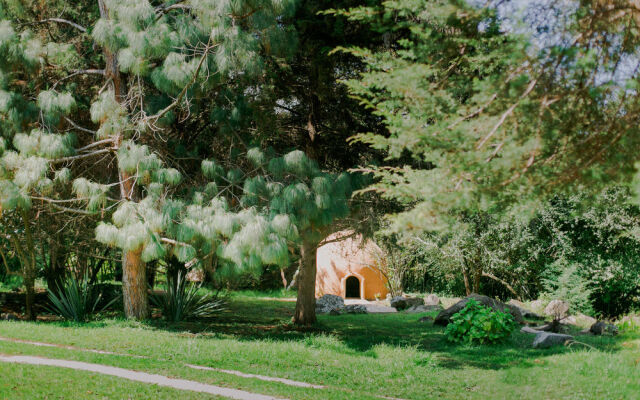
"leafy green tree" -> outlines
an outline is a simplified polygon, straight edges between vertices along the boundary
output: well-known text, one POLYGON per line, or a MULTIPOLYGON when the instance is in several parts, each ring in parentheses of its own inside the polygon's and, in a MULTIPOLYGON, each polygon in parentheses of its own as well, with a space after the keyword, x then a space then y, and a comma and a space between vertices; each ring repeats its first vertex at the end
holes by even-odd
MULTIPOLYGON (((555 34, 546 41, 505 28, 504 18, 492 4, 486 7, 459 1, 400 1, 328 12, 348 17, 352 22, 371 25, 372 33, 390 37, 389 46, 383 50, 355 47, 338 49, 361 58, 368 68, 358 78, 345 80, 350 93, 384 121, 388 133, 364 132, 353 138, 388 154, 388 164, 380 166, 372 165, 367 169, 378 181, 368 189, 406 204, 406 210, 391 216, 392 232, 421 232, 455 224, 459 212, 503 212, 516 203, 518 212, 532 213, 537 203, 551 193, 581 188, 596 192, 606 184, 632 176, 635 156, 631 150, 639 145, 636 120, 640 110, 637 96, 632 95, 638 83, 637 50, 639 43, 637 31, 638 10, 627 2, 605 1, 576 3, 555 26, 541 10, 537 18, 524 21, 532 25, 528 31, 541 32, 553 28, 555 34)), ((516 2, 495 2, 499 8, 516 2)))

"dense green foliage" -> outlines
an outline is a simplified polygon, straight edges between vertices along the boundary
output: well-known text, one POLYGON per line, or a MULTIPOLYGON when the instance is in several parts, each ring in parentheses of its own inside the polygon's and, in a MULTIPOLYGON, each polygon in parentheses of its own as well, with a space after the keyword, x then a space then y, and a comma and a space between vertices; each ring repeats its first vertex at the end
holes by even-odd
MULTIPOLYGON (((371 26, 373 34, 386 35, 391 41, 384 49, 353 47, 340 49, 360 58, 368 68, 357 77, 346 81, 350 93, 384 121, 388 133, 361 132, 352 139, 384 152, 390 163, 365 168, 378 179, 370 189, 406 205, 406 210, 391 216, 390 230, 404 234, 456 227, 458 213, 503 213, 512 207, 515 213, 532 212, 534 205, 551 193, 579 188, 596 191, 604 185, 621 178, 629 178, 634 171, 630 150, 638 145, 637 125, 633 122, 639 113, 638 96, 628 96, 628 89, 636 87, 639 79, 637 68, 630 71, 622 60, 629 56, 637 64, 634 54, 640 44, 635 10, 623 7, 619 16, 612 18, 607 4, 616 2, 578 2, 575 8, 563 9, 561 4, 532 5, 529 34, 517 34, 497 8, 456 1, 420 1, 406 0, 331 12, 371 26), (551 31, 553 40, 538 41, 535 32, 551 31)), ((517 7, 517 2, 494 2, 506 7, 517 7)))
POLYGON ((448 340, 454 342, 465 342, 469 344, 493 344, 505 341, 518 326, 511 314, 493 310, 485 306, 470 298, 464 308, 451 317, 451 321, 447 326, 445 332, 448 340))
POLYGON ((396 250, 403 259, 404 268, 402 282, 405 289, 411 291, 431 291, 458 296, 474 291, 505 299, 511 298, 532 299, 542 297, 568 300, 573 312, 595 313, 607 316, 616 316, 640 307, 640 244, 636 233, 640 227, 640 209, 631 203, 632 198, 628 190, 623 188, 611 188, 594 197, 588 196, 555 197, 536 210, 532 218, 509 218, 498 220, 488 215, 478 214, 465 217, 467 222, 450 232, 428 233, 416 238, 396 250), (478 287, 473 287, 474 278, 479 278, 478 287), (465 275, 470 285, 465 287, 465 275))

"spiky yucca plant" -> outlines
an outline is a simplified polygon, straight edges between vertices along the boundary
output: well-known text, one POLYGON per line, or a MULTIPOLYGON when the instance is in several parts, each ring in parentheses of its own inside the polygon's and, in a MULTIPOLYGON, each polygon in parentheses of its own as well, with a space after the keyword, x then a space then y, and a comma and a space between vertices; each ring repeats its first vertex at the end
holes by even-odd
POLYGON ((103 311, 115 302, 118 298, 113 298, 98 310, 98 305, 102 297, 102 293, 85 277, 80 280, 73 277, 68 277, 56 291, 48 289, 49 300, 51 304, 49 311, 66 319, 77 322, 84 322, 88 320, 89 316, 95 313, 103 311))
POLYGON ((151 296, 151 300, 153 304, 162 310, 162 314, 165 319, 170 322, 178 322, 189 319, 202 318, 210 318, 221 312, 225 307, 226 299, 210 294, 199 294, 198 292, 201 286, 193 283, 188 283, 186 277, 180 272, 176 278, 168 278, 166 291, 165 293, 151 296))

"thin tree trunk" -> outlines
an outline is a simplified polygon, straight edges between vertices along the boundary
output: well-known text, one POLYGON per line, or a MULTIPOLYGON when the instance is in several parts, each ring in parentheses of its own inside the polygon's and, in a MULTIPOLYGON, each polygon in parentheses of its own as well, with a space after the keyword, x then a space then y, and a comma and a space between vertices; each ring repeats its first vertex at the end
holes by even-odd
POLYGON ((467 264, 466 260, 467 259, 463 260, 463 264, 464 264, 462 269, 463 279, 465 287, 466 295, 469 296, 472 292, 472 290, 470 286, 470 282, 468 272, 467 264))
POLYGON ((316 244, 308 241, 304 240, 301 246, 301 263, 298 276, 296 280, 297 284, 297 299, 294 318, 294 323, 307 326, 314 324, 316 320, 315 306, 316 306, 315 294, 316 274, 316 244))
POLYGON ((23 210, 22 215, 25 228, 26 244, 26 254, 23 252, 24 283, 26 292, 25 316, 27 320, 36 320, 36 315, 34 311, 35 295, 36 262, 35 255, 35 245, 32 234, 31 227, 30 212, 23 210))
POLYGON ((141 249, 135 252, 131 251, 125 252, 123 256, 123 298, 125 315, 127 318, 140 319, 146 319, 149 313, 147 290, 146 265, 141 260, 141 249))
POLYGON ((48 288, 53 291, 57 291, 63 281, 65 273, 65 266, 66 256, 59 243, 61 242, 60 237, 58 237, 54 240, 50 240, 49 245, 49 267, 45 276, 48 288))
POLYGON ((480 291, 480 282, 482 275, 482 268, 475 268, 474 272, 473 281, 473 292, 475 293, 479 293, 480 291))
MULTIPOLYGON (((125 314, 126 318, 143 319, 147 318, 149 309, 148 304, 146 272, 146 267, 141 257, 141 249, 123 251, 123 292, 125 308, 125 314)), ((126 96, 126 84, 119 70, 117 55, 105 48, 103 52, 105 57, 105 78, 109 81, 114 93, 116 101, 122 103, 126 96)), ((137 189, 133 177, 121 171, 119 175, 121 200, 137 201, 137 189)), ((109 11, 104 0, 99 0, 100 17, 109 19, 109 11)), ((113 137, 116 148, 122 144, 122 134, 118 133, 113 137)))

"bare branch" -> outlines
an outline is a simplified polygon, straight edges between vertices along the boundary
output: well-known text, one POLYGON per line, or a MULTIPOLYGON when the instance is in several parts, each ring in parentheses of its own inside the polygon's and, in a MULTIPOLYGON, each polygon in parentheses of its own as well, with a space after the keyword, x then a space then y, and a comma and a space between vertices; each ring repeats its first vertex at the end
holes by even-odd
POLYGON ((60 163, 69 162, 94 156, 111 152, 114 149, 110 148, 107 148, 109 149, 103 149, 88 153, 74 156, 64 157, 56 159, 49 160, 50 162, 55 164, 60 163))
POLYGON ((79 30, 85 34, 88 30, 84 27, 72 21, 60 18, 50 18, 38 21, 37 21, 31 24, 43 24, 47 23, 52 22, 60 23, 69 25, 79 30))
POLYGON ((513 104, 503 113, 498 122, 488 134, 480 141, 476 147, 476 150, 479 150, 497 131, 503 124, 507 118, 507 117, 511 115, 522 99, 526 98, 531 92, 535 86, 538 81, 537 79, 533 79, 525 91, 515 103, 513 104))
POLYGON ((96 131, 91 130, 86 128, 84 128, 78 125, 67 117, 64 117, 65 120, 76 129, 87 133, 96 134, 96 131))

